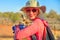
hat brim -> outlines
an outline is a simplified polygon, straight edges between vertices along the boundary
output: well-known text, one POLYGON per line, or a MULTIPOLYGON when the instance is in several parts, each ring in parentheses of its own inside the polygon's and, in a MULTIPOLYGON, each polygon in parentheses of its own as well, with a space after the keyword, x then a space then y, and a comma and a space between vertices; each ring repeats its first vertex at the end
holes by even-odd
POLYGON ((44 14, 46 10, 46 7, 44 6, 40 6, 42 7, 25 7, 21 8, 21 11, 23 11, 27 8, 39 8, 44 14))

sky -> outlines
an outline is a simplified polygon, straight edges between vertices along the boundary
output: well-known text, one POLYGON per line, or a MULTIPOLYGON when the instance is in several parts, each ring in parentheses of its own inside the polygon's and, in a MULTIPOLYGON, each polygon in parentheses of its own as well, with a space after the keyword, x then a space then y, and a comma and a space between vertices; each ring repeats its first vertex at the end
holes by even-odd
MULTIPOLYGON (((0 12, 19 12, 21 8, 25 6, 27 1, 29 0, 0 0, 0 12)), ((40 6, 44 6, 42 5, 46 6, 46 12, 48 12, 52 9, 58 13, 59 15, 60 13, 60 0, 36 0, 38 1, 40 6)))

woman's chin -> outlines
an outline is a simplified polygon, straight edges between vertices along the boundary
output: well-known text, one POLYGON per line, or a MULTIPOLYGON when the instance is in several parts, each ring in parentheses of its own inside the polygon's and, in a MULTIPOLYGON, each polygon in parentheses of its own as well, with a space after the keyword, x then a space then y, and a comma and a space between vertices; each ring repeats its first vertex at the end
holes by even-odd
POLYGON ((30 17, 31 20, 35 19, 35 17, 30 17))

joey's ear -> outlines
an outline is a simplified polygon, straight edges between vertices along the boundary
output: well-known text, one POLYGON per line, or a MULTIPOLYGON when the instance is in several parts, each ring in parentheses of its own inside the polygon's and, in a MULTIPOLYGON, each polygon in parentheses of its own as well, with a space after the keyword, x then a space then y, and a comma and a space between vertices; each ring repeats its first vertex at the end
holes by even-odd
POLYGON ((46 7, 45 6, 41 6, 40 9, 41 9, 44 14, 46 10, 46 7))

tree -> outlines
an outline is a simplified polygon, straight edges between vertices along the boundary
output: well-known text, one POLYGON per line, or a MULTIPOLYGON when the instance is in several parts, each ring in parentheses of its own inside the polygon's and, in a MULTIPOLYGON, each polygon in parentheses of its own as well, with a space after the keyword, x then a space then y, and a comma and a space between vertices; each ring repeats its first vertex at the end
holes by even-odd
POLYGON ((0 12, 0 17, 2 17, 2 12, 0 12))
POLYGON ((4 18, 8 18, 9 16, 9 12, 4 12, 3 15, 4 18))
POLYGON ((15 13, 13 13, 10 18, 13 22, 15 22, 20 19, 20 18, 19 14, 15 13))
POLYGON ((57 13, 53 10, 51 10, 48 15, 48 18, 57 18, 58 17, 57 13))
POLYGON ((59 14, 57 19, 60 21, 60 16, 59 14))
POLYGON ((48 14, 46 13, 44 13, 44 18, 48 18, 48 14))

